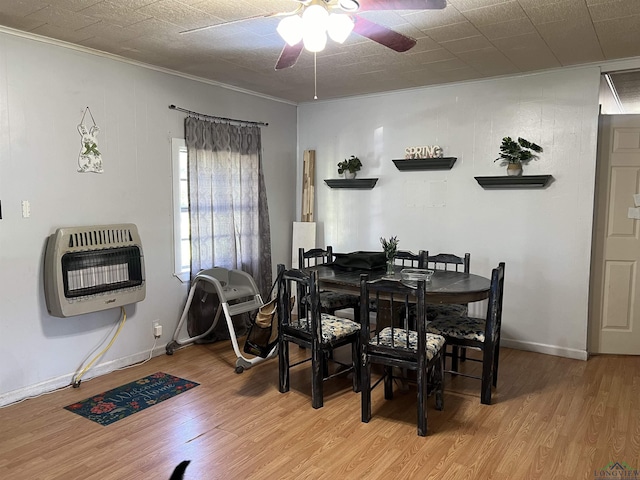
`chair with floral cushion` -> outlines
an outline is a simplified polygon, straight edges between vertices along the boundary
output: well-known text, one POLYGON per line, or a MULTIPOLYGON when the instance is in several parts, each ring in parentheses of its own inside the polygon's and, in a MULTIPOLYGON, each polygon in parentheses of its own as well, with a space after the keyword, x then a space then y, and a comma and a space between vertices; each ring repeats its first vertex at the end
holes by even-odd
POLYGON ((312 395, 312 406, 317 409, 323 407, 323 382, 332 378, 352 372, 353 378, 353 391, 359 391, 360 372, 358 359, 360 336, 360 326, 358 322, 321 312, 317 272, 313 271, 302 271, 297 269, 287 270, 281 263, 278 267, 278 304, 279 320, 278 327, 279 391, 284 393, 290 390, 290 368, 311 361, 312 395), (289 343, 294 343, 311 351, 311 357, 291 365, 289 353, 289 343), (351 345, 351 364, 343 364, 331 358, 333 350, 344 345, 351 345), (299 315, 292 315, 296 295, 300 298, 307 298, 307 302, 297 309, 299 315), (333 374, 329 374, 329 362, 338 365, 333 374))
POLYGON ((442 383, 443 377, 443 358, 442 354, 445 340, 442 336, 426 333, 425 282, 422 280, 414 287, 391 280, 368 281, 368 275, 361 275, 361 353, 361 422, 369 423, 372 415, 371 391, 383 380, 385 399, 393 399, 394 378, 399 378, 405 383, 407 370, 415 371, 417 387, 417 434, 424 437, 427 432, 427 402, 428 392, 434 393, 436 408, 441 410, 444 404, 442 383), (391 311, 400 318, 393 318, 389 326, 379 329, 373 334, 370 330, 370 318, 369 301, 370 299, 390 301, 391 311), (410 304, 416 304, 416 330, 410 329, 408 312, 410 304), (372 384, 372 367, 375 363, 382 366, 383 377, 372 384))
MULTIPOLYGON (((320 290, 320 296, 321 308, 323 312, 333 315, 338 310, 353 308, 354 312, 354 319, 358 322, 359 314, 359 296, 330 291, 326 291, 320 290)), ((333 253, 332 246, 327 246, 326 249, 317 248, 305 251, 304 248, 299 248, 299 254, 298 265, 300 269, 304 269, 318 265, 330 263, 335 260, 333 253)))
POLYGON ((463 373, 457 369, 456 356, 452 357, 452 369, 449 373, 481 379, 481 403, 489 405, 491 401, 492 386, 497 387, 497 381, 503 298, 505 263, 501 262, 492 272, 486 319, 455 315, 438 317, 427 325, 427 331, 433 334, 442 335, 446 340, 448 345, 467 348, 475 348, 482 351, 482 359, 467 358, 467 360, 482 362, 482 373, 480 377, 463 373))

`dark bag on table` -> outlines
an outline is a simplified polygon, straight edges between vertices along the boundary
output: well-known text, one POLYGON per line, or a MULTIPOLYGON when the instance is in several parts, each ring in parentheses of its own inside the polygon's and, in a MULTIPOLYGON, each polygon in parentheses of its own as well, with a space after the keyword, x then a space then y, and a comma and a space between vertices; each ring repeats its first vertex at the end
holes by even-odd
POLYGON ((357 252, 345 253, 334 253, 335 259, 331 265, 346 270, 374 270, 380 268, 384 268, 386 264, 386 256, 383 252, 355 251, 357 252))

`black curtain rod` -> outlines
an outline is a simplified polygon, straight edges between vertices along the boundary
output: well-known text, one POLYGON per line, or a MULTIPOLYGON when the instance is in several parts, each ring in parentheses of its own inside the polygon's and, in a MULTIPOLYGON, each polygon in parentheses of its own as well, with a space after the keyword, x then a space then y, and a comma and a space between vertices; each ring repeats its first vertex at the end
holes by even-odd
POLYGON ((199 117, 205 118, 222 121, 224 122, 235 123, 252 125, 263 126, 268 126, 268 123, 251 121, 247 121, 234 119, 223 117, 207 115, 192 111, 176 106, 172 104, 168 108, 176 110, 199 117))

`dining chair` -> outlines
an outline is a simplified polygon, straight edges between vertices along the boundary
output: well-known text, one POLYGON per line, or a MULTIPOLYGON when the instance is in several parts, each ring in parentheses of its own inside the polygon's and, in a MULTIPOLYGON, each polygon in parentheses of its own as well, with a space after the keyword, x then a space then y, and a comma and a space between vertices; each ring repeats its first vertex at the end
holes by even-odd
MULTIPOLYGON (((464 258, 453 254, 445 254, 441 253, 439 254, 427 257, 426 268, 435 270, 454 271, 461 271, 465 273, 470 273, 470 253, 465 253, 464 258)), ((427 317, 428 321, 433 320, 439 316, 446 316, 455 315, 466 316, 468 313, 468 304, 433 304, 428 306, 427 313, 427 317)))
POLYGON ((492 385, 497 388, 497 381, 501 332, 502 309, 504 288, 505 262, 500 262, 498 267, 492 270, 491 281, 486 318, 477 318, 465 316, 453 316, 439 317, 427 324, 427 331, 432 334, 443 335, 448 345, 482 350, 482 359, 474 359, 468 356, 467 360, 482 362, 482 373, 480 377, 460 372, 458 367, 457 356, 452 356, 452 369, 446 372, 482 380, 481 381, 481 403, 489 405, 491 401, 492 385))
POLYGON ((323 382, 332 378, 352 372, 353 376, 353 391, 359 391, 360 370, 358 361, 360 336, 360 326, 358 322, 321 312, 320 305, 320 295, 316 271, 302 271, 298 269, 285 270, 284 265, 280 264, 278 268, 279 281, 278 286, 278 304, 279 320, 278 343, 279 373, 279 392, 284 393, 290 390, 290 368, 311 361, 312 395, 312 406, 317 409, 323 407, 323 382), (311 357, 291 365, 289 351, 289 343, 294 343, 310 351, 311 357), (351 345, 351 364, 344 364, 334 359, 332 354, 333 350, 344 345, 351 345), (296 294, 298 298, 307 298, 308 301, 297 309, 298 315, 292 316, 296 294), (333 375, 328 373, 330 369, 328 363, 338 364, 338 367, 333 375))
MULTIPOLYGON (((458 271, 458 265, 463 265, 465 269, 465 273, 468 273, 469 261, 469 253, 463 258, 450 254, 440 254, 433 256, 429 256, 428 250, 420 250, 418 254, 414 254, 409 251, 398 251, 395 257, 395 263, 407 268, 453 270, 458 271)), ((439 316, 457 314, 462 315, 466 315, 468 310, 466 305, 450 304, 428 304, 426 308, 427 316, 427 320, 431 321, 439 316)), ((415 305, 411 305, 409 314, 412 320, 415 316, 415 305)), ((374 300, 369 303, 375 306, 374 300)))
MULTIPOLYGON (((396 263, 404 267, 410 268, 448 270, 461 271, 469 274, 470 256, 468 252, 463 258, 452 254, 441 254, 430 256, 427 250, 420 250, 417 255, 409 251, 398 251, 395 257, 396 263)), ((427 304, 427 320, 430 321, 440 316, 459 315, 466 315, 469 307, 465 304, 427 304)), ((410 313, 413 317, 415 308, 413 306, 410 313)), ((375 307, 375 301, 371 302, 375 307)))
MULTIPOLYGON (((425 268, 428 256, 428 252, 424 250, 420 250, 418 254, 412 252, 407 250, 398 250, 394 258, 394 264, 402 267, 403 268, 425 268)), ((370 311, 376 311, 378 307, 377 301, 374 299, 369 299, 369 307, 370 311)))
MULTIPOLYGON (((435 270, 454 271, 461 271, 465 273, 470 273, 470 253, 465 253, 463 257, 448 253, 439 253, 439 254, 427 257, 426 268, 430 268, 435 270)), ((468 316, 468 304, 430 304, 427 308, 427 320, 432 321, 441 316, 468 316)), ((462 361, 466 361, 466 349, 463 348, 459 351, 457 347, 452 347, 452 351, 451 356, 454 356, 462 361)))
MULTIPOLYGON (((333 315, 338 310, 353 308, 354 312, 354 320, 358 321, 359 315, 359 296, 331 291, 326 291, 320 290, 320 303, 322 311, 333 315)), ((332 246, 327 246, 326 249, 316 248, 305 251, 303 247, 299 248, 299 254, 298 265, 300 269, 307 268, 318 265, 332 263, 335 259, 333 253, 332 246)))
POLYGON ((432 256, 428 256, 427 261, 427 268, 432 268, 438 270, 448 270, 461 271, 465 273, 469 273, 470 265, 470 254, 465 252, 464 258, 453 254, 440 253, 432 256))
POLYGON ((426 268, 426 265, 428 257, 428 251, 420 250, 418 254, 414 254, 413 252, 406 250, 398 250, 394 258, 394 263, 404 268, 426 268))
POLYGON ((435 402, 437 410, 442 410, 444 403, 442 386, 444 362, 442 354, 445 340, 441 335, 426 333, 425 292, 425 283, 422 279, 413 287, 397 281, 387 280, 368 281, 368 275, 361 275, 361 341, 361 366, 361 422, 369 423, 372 415, 371 392, 382 380, 384 384, 384 399, 393 399, 394 378, 406 383, 406 370, 415 371, 417 387, 417 434, 425 437, 427 430, 427 398, 428 390, 435 394, 435 402), (368 307, 370 298, 390 302, 392 312, 403 317, 393 319, 390 325, 374 333, 370 332, 370 311, 368 307), (416 304, 418 319, 415 330, 409 329, 409 304, 416 304), (372 385, 372 368, 373 364, 382 366, 383 376, 372 385))

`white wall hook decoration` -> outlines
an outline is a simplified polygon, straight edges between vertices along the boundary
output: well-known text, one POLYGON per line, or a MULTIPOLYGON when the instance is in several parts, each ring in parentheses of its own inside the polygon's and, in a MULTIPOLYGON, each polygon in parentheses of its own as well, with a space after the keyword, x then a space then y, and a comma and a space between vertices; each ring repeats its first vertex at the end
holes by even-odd
POLYGON ((97 147, 96 137, 100 129, 96 124, 89 107, 86 107, 80 123, 77 128, 81 136, 81 141, 82 147, 78 159, 78 172, 84 173, 86 172, 99 173, 103 173, 103 167, 101 154, 97 147), (84 119, 87 112, 90 114, 93 124, 89 129, 84 124, 84 119))

